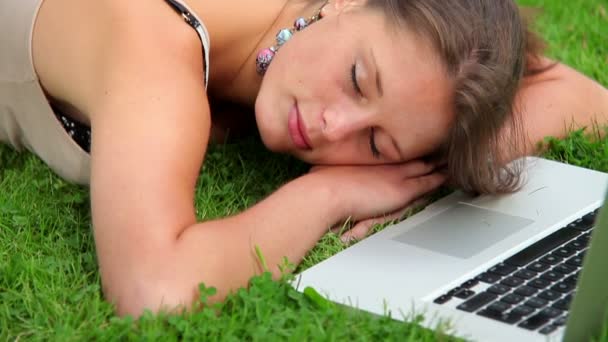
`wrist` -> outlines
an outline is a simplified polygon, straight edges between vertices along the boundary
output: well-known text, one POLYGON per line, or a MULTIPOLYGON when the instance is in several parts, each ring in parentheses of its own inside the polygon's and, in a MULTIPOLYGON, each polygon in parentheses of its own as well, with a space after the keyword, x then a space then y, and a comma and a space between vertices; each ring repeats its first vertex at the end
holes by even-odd
POLYGON ((327 223, 331 226, 343 220, 348 214, 349 210, 342 191, 338 188, 338 183, 331 179, 325 174, 318 172, 314 172, 302 176, 292 181, 294 186, 301 187, 301 191, 305 193, 311 194, 311 200, 317 205, 323 208, 327 215, 329 223, 327 223))

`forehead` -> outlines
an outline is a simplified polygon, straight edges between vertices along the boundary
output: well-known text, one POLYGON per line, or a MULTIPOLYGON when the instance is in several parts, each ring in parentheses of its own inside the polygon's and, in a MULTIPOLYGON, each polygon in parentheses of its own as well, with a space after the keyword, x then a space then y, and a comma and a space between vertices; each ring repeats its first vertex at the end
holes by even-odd
MULTIPOLYGON (((437 91, 442 90, 448 93, 451 88, 451 83, 444 65, 439 54, 435 49, 430 39, 417 33, 406 25, 398 25, 387 19, 381 12, 374 10, 363 11, 368 14, 361 15, 361 20, 367 28, 359 37, 358 45, 363 49, 369 49, 375 60, 379 72, 387 84, 387 88, 394 90, 396 94, 391 95, 405 94, 422 90, 436 90, 430 94, 436 99, 437 91)), ((417 95, 424 95, 423 92, 417 95)))

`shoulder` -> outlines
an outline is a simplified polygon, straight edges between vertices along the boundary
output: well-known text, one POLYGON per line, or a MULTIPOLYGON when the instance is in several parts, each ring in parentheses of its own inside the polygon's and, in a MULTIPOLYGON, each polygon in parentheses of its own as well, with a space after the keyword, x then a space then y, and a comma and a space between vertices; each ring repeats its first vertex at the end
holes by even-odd
POLYGON ((107 10, 107 16, 105 24, 106 29, 97 33, 100 39, 97 45, 97 53, 106 58, 98 60, 100 64, 93 69, 110 69, 119 68, 130 62, 132 68, 153 68, 150 72, 162 72, 168 74, 179 75, 181 70, 202 80, 203 68, 203 59, 201 42, 196 32, 164 0, 150 1, 127 1, 128 5, 122 5, 126 1, 106 0, 113 3, 118 2, 116 6, 107 10), (145 11, 141 11, 141 7, 145 7, 145 11))
POLYGON ((108 0, 77 2, 65 0, 46 0, 40 11, 34 34, 34 57, 36 69, 43 85, 51 96, 72 104, 84 112, 98 94, 100 85, 111 75, 123 71, 127 64, 130 72, 146 70, 164 71, 173 82, 179 82, 178 74, 202 80, 203 70, 203 60, 201 43, 195 31, 163 0, 148 1, 144 0, 123 1, 119 0, 108 0))

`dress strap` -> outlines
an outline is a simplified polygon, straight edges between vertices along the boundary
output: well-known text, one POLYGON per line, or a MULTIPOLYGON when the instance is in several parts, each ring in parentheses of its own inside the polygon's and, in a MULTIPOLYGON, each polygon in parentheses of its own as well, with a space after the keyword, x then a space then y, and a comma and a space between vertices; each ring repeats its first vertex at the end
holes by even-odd
POLYGON ((202 43, 203 47, 204 62, 205 76, 205 87, 207 87, 209 78, 209 59, 210 41, 208 32, 204 24, 200 19, 183 1, 179 0, 165 0, 168 4, 178 12, 184 18, 185 22, 195 29, 202 43))

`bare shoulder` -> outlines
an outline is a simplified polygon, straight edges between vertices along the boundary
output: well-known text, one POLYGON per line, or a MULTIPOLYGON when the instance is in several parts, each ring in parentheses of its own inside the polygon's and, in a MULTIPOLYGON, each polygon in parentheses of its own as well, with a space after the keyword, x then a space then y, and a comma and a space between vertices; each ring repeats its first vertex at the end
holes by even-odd
POLYGON ((203 65, 200 42, 196 34, 166 2, 161 0, 155 1, 135 0, 129 1, 109 0, 91 1, 45 0, 40 10, 34 29, 33 44, 34 64, 41 83, 51 98, 69 103, 88 117, 90 113, 90 106, 99 95, 99 86, 105 76, 112 73, 117 68, 122 68, 114 62, 121 60, 162 69, 189 68, 192 74, 203 75, 203 65))
POLYGON ((533 146, 547 136, 563 137, 569 130, 581 127, 589 127, 595 124, 603 126, 608 124, 608 89, 584 74, 562 63, 558 63, 543 57, 543 66, 555 64, 545 71, 530 77, 525 78, 518 95, 518 107, 526 133, 530 140, 530 145, 533 146))

